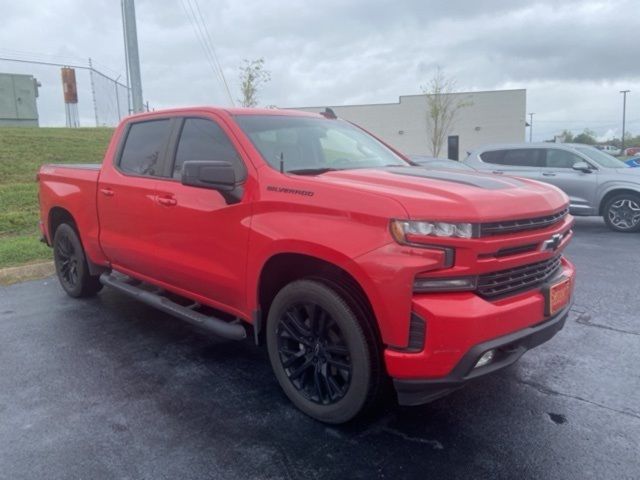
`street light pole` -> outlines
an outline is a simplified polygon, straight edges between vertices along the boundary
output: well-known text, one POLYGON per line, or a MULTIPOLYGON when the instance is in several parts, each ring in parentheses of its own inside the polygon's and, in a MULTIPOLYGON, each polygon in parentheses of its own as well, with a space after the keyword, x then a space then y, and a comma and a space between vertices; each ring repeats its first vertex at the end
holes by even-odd
POLYGON ((624 154, 625 129, 626 113, 626 95, 631 91, 629 90, 624 90, 619 92, 623 94, 623 108, 622 125, 621 146, 621 150, 620 155, 624 154))
POLYGON ((532 139, 533 121, 533 115, 536 113, 529 113, 530 119, 529 125, 530 127, 529 143, 532 143, 532 139))
POLYGON ((132 109, 135 114, 143 111, 142 83, 141 78, 136 25, 134 0, 122 0, 122 8, 126 63, 128 75, 128 83, 131 90, 132 109))

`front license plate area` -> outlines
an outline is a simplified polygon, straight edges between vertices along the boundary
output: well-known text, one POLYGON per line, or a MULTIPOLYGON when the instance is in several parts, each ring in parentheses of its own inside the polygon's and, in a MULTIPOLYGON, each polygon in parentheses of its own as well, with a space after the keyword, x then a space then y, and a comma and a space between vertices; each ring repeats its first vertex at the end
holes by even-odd
POLYGON ((572 283, 571 278, 563 277, 545 287, 543 291, 545 300, 545 316, 551 316, 564 308, 569 302, 571 298, 572 288, 572 283))

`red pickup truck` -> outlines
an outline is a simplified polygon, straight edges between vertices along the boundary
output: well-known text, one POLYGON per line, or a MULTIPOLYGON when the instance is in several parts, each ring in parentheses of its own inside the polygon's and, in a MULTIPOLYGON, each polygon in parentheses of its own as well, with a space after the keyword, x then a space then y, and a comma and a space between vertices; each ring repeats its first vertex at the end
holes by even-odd
POLYGON ((43 240, 52 246, 58 276, 63 289, 73 297, 91 296, 107 285, 226 338, 240 340, 250 335, 266 344, 274 373, 286 395, 305 413, 324 422, 344 423, 372 404, 391 378, 400 404, 415 405, 439 398, 472 380, 514 363, 525 351, 550 339, 565 323, 572 299, 574 268, 561 254, 572 236, 573 219, 568 213, 568 198, 556 188, 533 181, 454 170, 428 170, 414 165, 402 154, 360 128, 333 115, 278 110, 199 108, 160 111, 128 117, 116 129, 102 165, 44 165, 38 173, 43 240))

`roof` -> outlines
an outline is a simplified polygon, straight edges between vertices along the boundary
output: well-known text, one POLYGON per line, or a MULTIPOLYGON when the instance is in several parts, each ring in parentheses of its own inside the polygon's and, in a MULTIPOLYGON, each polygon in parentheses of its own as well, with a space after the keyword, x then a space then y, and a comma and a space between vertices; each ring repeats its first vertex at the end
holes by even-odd
POLYGON ((569 149, 581 147, 592 147, 591 145, 572 143, 541 142, 533 142, 531 143, 514 143, 492 144, 485 145, 473 150, 487 150, 494 149, 517 148, 569 148, 569 149))
POLYGON ((176 115, 193 113, 199 111, 201 112, 206 111, 219 114, 224 113, 231 115, 260 115, 283 116, 311 117, 316 118, 325 118, 317 113, 275 108, 256 108, 224 107, 201 105, 203 106, 195 106, 163 109, 155 110, 151 112, 143 112, 132 115, 127 118, 137 118, 152 117, 166 115, 176 115))

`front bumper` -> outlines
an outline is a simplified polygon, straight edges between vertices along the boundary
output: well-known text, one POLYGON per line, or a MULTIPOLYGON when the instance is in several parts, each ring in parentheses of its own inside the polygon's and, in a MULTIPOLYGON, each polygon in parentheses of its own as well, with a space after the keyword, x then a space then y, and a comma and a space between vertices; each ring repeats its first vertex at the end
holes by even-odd
POLYGON ((447 395, 463 386, 470 381, 504 368, 514 363, 527 351, 551 339, 558 331, 562 329, 568 316, 571 304, 554 316, 542 323, 474 346, 465 354, 449 375, 442 378, 425 380, 401 379, 393 379, 400 405, 412 406, 427 403, 447 395), (474 368, 477 361, 483 353, 490 350, 496 350, 497 358, 491 363, 485 366, 474 368))
MULTIPOLYGON (((386 349, 384 355, 387 372, 394 380, 401 404, 412 405, 427 402, 445 395, 472 379, 512 364, 526 351, 550 339, 564 324, 571 304, 551 317, 545 315, 545 300, 542 287, 505 298, 493 301, 484 300, 472 292, 456 292, 415 295, 412 302, 412 312, 424 320, 426 328, 424 345, 421 351, 415 352, 390 347, 386 349), (498 354, 495 360, 485 367, 473 368, 481 355, 489 349, 498 349, 498 354)), ((560 277, 571 278, 574 285, 575 270, 570 262, 562 257, 562 267, 553 281, 560 277)))

